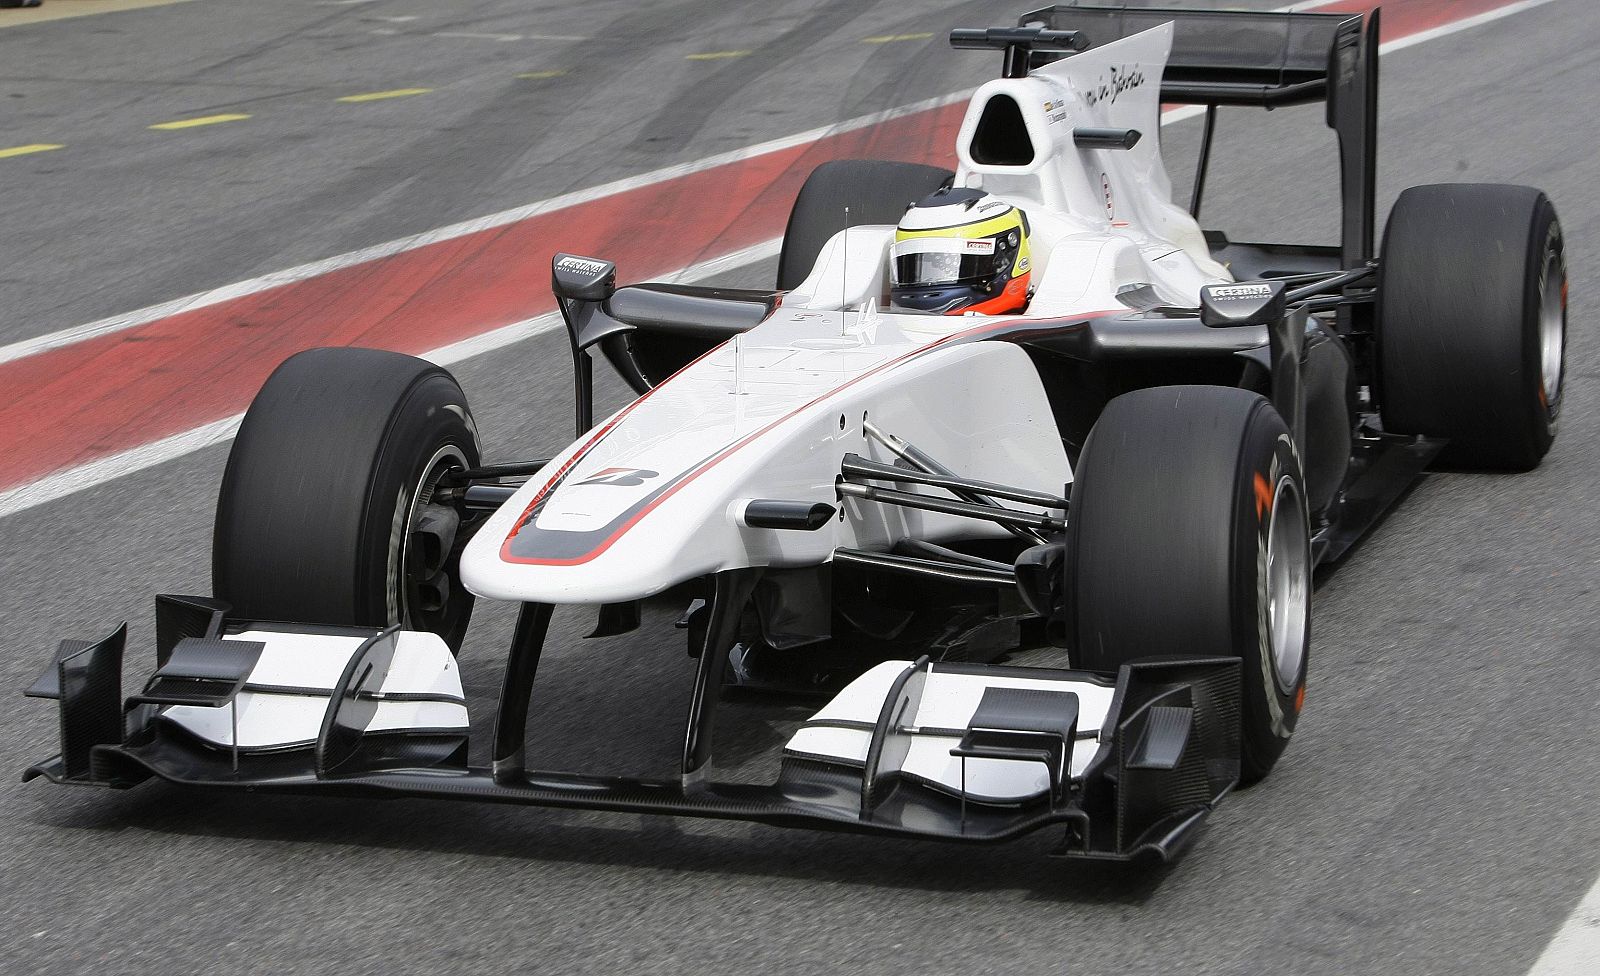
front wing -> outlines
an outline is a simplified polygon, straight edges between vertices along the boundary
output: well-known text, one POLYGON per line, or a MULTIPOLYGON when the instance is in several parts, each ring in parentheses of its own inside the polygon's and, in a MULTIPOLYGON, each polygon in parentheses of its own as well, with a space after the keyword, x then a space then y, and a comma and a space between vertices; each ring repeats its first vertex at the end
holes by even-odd
POLYGON ((1066 828, 1058 854, 1111 860, 1175 856, 1238 777, 1239 663, 1231 658, 1156 660, 1128 663, 1116 677, 1072 670, 929 662, 885 662, 856 680, 795 733, 784 753, 780 775, 771 785, 711 782, 700 768, 673 779, 640 779, 530 770, 500 740, 499 728, 518 719, 519 703, 503 692, 490 765, 472 764, 465 702, 449 651, 429 635, 401 631, 285 625, 228 619, 225 605, 200 597, 159 597, 156 671, 141 693, 123 699, 120 686, 126 627, 96 642, 64 641, 53 665, 27 693, 58 702, 62 752, 28 769, 22 778, 127 789, 153 776, 184 786, 359 797, 421 797, 753 821, 777 825, 973 842, 1000 841, 1055 824, 1066 828))

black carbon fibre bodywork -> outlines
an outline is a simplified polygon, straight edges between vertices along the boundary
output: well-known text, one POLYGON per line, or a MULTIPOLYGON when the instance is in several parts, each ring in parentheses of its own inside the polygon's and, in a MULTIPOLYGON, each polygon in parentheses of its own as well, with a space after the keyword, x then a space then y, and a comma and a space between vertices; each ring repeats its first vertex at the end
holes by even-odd
MULTIPOLYGON (((412 797, 751 821, 773 825, 970 842, 999 842, 1058 824, 1066 829, 1057 854, 1122 861, 1144 856, 1173 857, 1191 840, 1195 829, 1238 780, 1239 661, 1228 657, 1135 662, 1122 667, 1103 727, 1077 744, 1095 753, 1082 772, 1041 797, 1015 804, 981 803, 901 772, 898 765, 915 736, 949 730, 917 730, 903 720, 923 680, 931 673, 1049 678, 1105 685, 1105 675, 1049 669, 918 662, 907 667, 887 697, 865 765, 787 755, 776 782, 766 785, 715 782, 690 776, 668 779, 609 777, 523 769, 516 748, 497 740, 495 766, 471 766, 461 730, 367 730, 376 712, 374 697, 395 651, 395 628, 370 634, 351 658, 330 699, 317 741, 310 746, 256 751, 236 757, 161 718, 162 709, 114 698, 123 630, 95 644, 72 642, 60 666, 73 672, 58 688, 40 684, 34 693, 58 699, 65 752, 28 769, 22 779, 45 778, 56 783, 128 788, 152 777, 188 787, 381 798, 412 797), (1189 732, 1170 757, 1149 761, 1149 723, 1179 708, 1189 732)), ((216 616, 203 639, 274 626, 216 616)), ((526 708, 517 699, 532 683, 509 683, 499 704, 514 726, 526 708)), ((692 738, 687 747, 703 765, 710 753, 692 738)), ((321 631, 350 637, 358 631, 322 627, 321 631)), ((198 605, 192 623, 212 609, 198 605)))

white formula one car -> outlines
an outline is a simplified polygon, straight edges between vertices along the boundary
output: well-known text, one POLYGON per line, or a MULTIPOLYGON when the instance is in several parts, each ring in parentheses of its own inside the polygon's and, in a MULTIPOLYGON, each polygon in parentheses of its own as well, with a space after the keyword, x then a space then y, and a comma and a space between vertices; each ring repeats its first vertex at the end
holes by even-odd
POLYGON ((574 351, 578 439, 545 461, 486 464, 462 390, 443 368, 386 351, 318 348, 284 362, 253 403, 231 453, 216 514, 213 597, 157 597, 156 670, 137 695, 121 697, 122 634, 64 645, 30 694, 60 701, 62 753, 28 771, 55 781, 126 787, 153 775, 176 783, 285 792, 423 796, 723 818, 970 841, 998 840, 1059 823, 1062 854, 1113 859, 1175 854, 1230 788, 1266 775, 1287 745, 1303 704, 1313 568, 1339 558, 1436 456, 1460 467, 1531 468, 1551 446, 1561 397, 1566 292, 1562 237, 1552 204, 1533 188, 1481 185, 1418 186, 1401 195, 1374 255, 1376 16, 1065 7, 1027 13, 1020 27, 954 31, 953 45, 1004 50, 1004 75, 976 91, 958 135, 956 172, 891 161, 823 164, 798 194, 772 292, 617 283, 609 261, 559 254, 552 275, 574 351), (529 696, 554 605, 594 606, 596 640, 638 628, 644 599, 680 599, 695 675, 678 774, 643 780, 530 770, 524 760, 529 696), (1196 221, 1218 105, 1278 106, 1324 101, 1339 142, 1344 219, 1337 247, 1237 243, 1196 221), (715 707, 730 687, 813 694, 819 708, 789 738, 775 784, 721 784, 710 775, 715 707), (476 596, 521 604, 489 744, 470 751, 468 709, 455 659, 476 596), (1191 207, 1174 206, 1158 146, 1162 102, 1206 106, 1205 135, 1191 207), (591 360, 598 354, 620 371, 639 397, 597 425, 591 418, 591 360), (1051 644, 1068 649, 1072 670, 999 664, 1009 651, 1051 644))

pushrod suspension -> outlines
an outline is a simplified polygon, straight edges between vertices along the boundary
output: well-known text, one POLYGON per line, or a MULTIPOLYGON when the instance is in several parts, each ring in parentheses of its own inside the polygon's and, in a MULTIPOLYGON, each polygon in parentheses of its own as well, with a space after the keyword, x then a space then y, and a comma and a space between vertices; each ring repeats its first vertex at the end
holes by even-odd
MULTIPOLYGON (((929 474, 954 477, 954 473, 912 445, 897 436, 885 432, 869 421, 864 421, 863 428, 866 434, 917 470, 929 474)), ((981 493, 962 488, 949 488, 952 493, 969 504, 1004 511, 1003 507, 981 493)), ((1021 525, 1002 522, 1007 531, 1019 538, 1030 543, 1040 543, 1048 540, 1041 531, 1021 525)))
POLYGON ((834 551, 833 559, 836 564, 846 564, 949 582, 986 585, 1015 585, 1016 577, 1013 571, 903 556, 887 553, 841 548, 834 551))
POLYGON ((1369 265, 1341 272, 1324 277, 1317 281, 1288 290, 1285 296, 1285 301, 1291 304, 1318 295, 1338 289, 1362 280, 1376 273, 1376 266, 1369 265))
POLYGON ((939 498, 932 496, 841 481, 836 487, 841 495, 879 503, 920 510, 966 517, 1029 530, 1033 533, 1059 532, 1065 529, 1065 520, 1051 516, 1018 511, 993 505, 976 504, 939 498))
POLYGON ((901 467, 870 460, 848 452, 842 459, 841 471, 847 477, 929 485, 956 491, 960 490, 993 498, 1000 498, 1050 508, 1061 509, 1067 507, 1067 500, 1051 494, 963 478, 958 476, 901 467))

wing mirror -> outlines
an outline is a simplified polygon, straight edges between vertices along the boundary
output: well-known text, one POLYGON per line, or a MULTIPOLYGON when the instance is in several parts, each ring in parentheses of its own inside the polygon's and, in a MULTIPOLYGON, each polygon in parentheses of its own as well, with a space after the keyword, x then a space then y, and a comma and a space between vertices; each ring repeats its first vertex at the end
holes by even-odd
POLYGON ((615 263, 599 259, 558 252, 553 259, 552 288, 557 297, 575 301, 604 302, 616 291, 616 268, 615 263))
POLYGON ((1135 129, 1125 129, 1090 127, 1075 127, 1073 131, 1074 145, 1080 149, 1097 149, 1132 150, 1142 138, 1142 133, 1135 129))
POLYGON ((1267 325, 1283 317, 1286 306, 1286 283, 1280 280, 1269 280, 1229 284, 1208 285, 1201 288, 1200 319, 1205 326, 1216 328, 1267 325))

